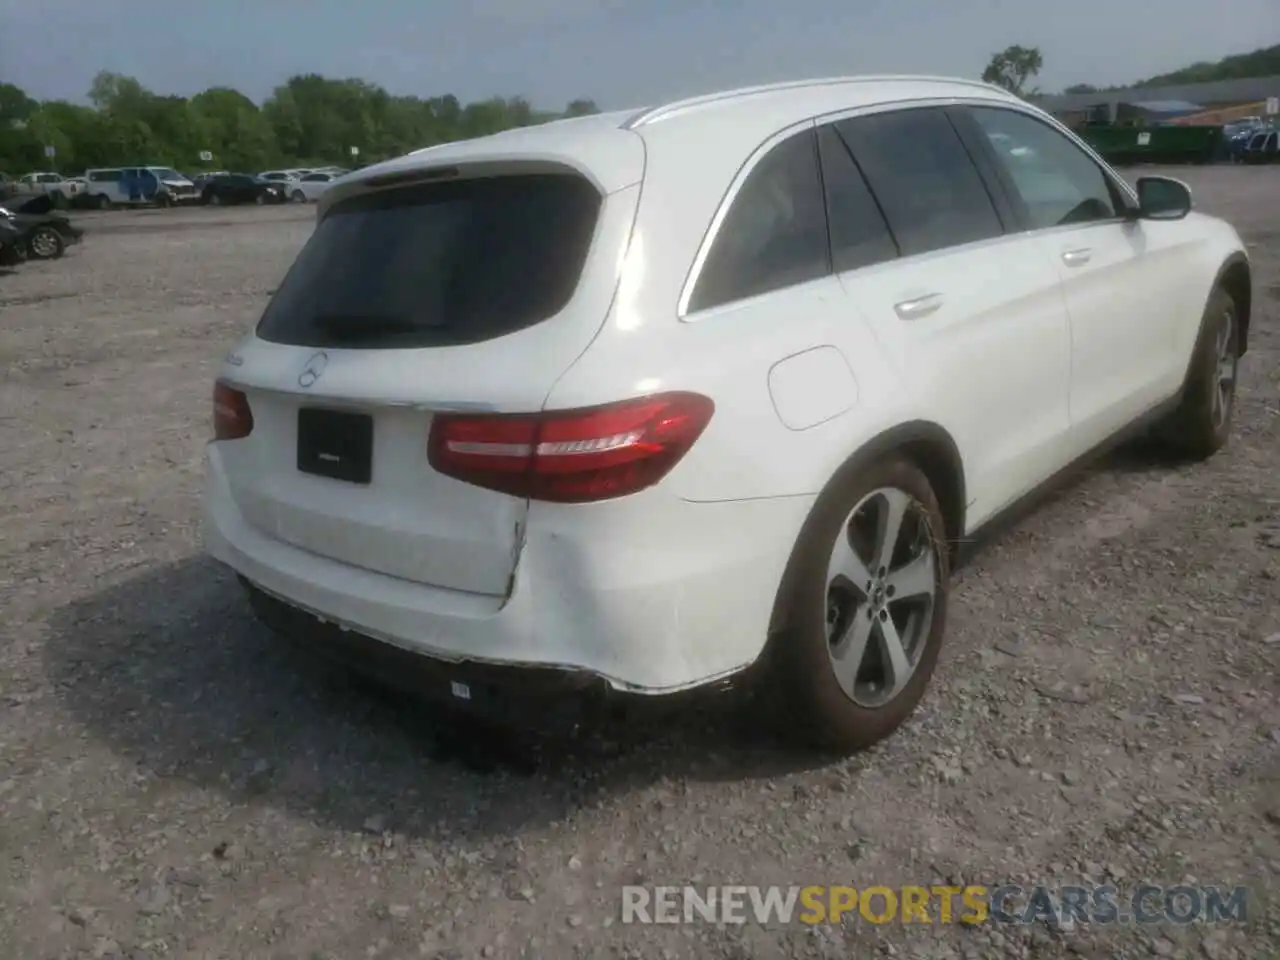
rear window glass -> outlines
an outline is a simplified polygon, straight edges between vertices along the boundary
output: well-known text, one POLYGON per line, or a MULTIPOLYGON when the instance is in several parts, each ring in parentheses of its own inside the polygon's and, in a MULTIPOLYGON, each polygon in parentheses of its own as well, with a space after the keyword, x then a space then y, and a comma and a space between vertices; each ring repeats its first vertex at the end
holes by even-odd
POLYGON ((602 197, 590 183, 575 175, 547 174, 459 180, 403 187, 353 198, 337 205, 322 219, 263 315, 257 336, 272 342, 314 347, 375 348, 459 345, 482 342, 537 324, 563 309, 576 288, 595 228, 602 197))

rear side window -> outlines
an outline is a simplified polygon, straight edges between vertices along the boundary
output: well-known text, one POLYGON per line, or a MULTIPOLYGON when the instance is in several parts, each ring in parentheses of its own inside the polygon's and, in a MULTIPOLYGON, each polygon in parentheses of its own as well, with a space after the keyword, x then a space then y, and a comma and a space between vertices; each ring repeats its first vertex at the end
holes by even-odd
POLYGON ((550 174, 467 179, 402 187, 352 198, 333 207, 318 225, 265 312, 257 331, 262 340, 315 347, 378 348, 460 345, 486 341, 535 325, 562 310, 577 287, 603 200, 591 183, 576 175, 550 174))
POLYGON ((691 297, 689 310, 698 311, 819 278, 830 271, 826 218, 814 131, 808 130, 776 145, 748 174, 718 230, 691 297))
POLYGON ((1001 236, 1004 228, 977 169, 945 113, 935 108, 919 108, 850 119, 837 123, 837 129, 850 148, 880 204, 904 257, 1001 236))
POLYGON ((898 248, 878 205, 846 146, 832 127, 826 126, 818 131, 822 172, 828 212, 833 269, 839 273, 894 259, 898 256, 898 248))

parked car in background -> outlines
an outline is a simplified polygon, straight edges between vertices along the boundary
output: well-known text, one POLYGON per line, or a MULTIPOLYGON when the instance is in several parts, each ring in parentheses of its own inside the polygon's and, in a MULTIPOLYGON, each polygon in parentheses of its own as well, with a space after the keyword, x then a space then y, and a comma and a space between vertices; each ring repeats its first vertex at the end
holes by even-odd
POLYGON ((10 224, 17 229, 20 240, 28 257, 34 259, 54 259, 62 256, 67 246, 80 242, 85 232, 60 213, 56 212, 52 194, 37 194, 24 198, 20 197, 7 202, 7 206, 0 208, 10 224))
POLYGON ((1243 162, 1250 164, 1257 164, 1274 163, 1280 161, 1280 133, 1273 130, 1255 133, 1250 139, 1242 155, 1243 162))
POLYGON ((196 174, 191 177, 192 181, 198 192, 202 192, 205 185, 211 180, 216 177, 230 175, 231 171, 221 170, 215 171, 204 171, 196 174))
POLYGON ((81 191, 76 181, 68 180, 59 174, 50 172, 31 172, 19 177, 14 195, 51 194, 55 195, 55 199, 61 202, 68 202, 81 191))
POLYGON ((295 182, 288 183, 290 198, 297 202, 316 202, 333 181, 337 179, 339 175, 325 172, 314 172, 305 175, 295 182))
POLYGON ((221 205, 252 203, 260 205, 285 202, 289 199, 286 184, 267 180, 247 174, 227 174, 212 178, 203 185, 201 193, 201 202, 206 204, 221 205))
POLYGON ((26 259, 25 248, 21 241, 21 233, 6 214, 0 214, 0 267, 8 267, 16 265, 26 259))
POLYGON ((107 209, 113 206, 127 206, 148 205, 169 206, 195 202, 199 196, 195 186, 190 180, 171 168, 158 166, 96 168, 87 170, 84 178, 94 206, 101 209, 107 209))
POLYGON ((1129 183, 1065 126, 1015 95, 979 81, 856 77, 758 87, 446 144, 347 175, 320 197, 316 226, 260 317, 227 356, 214 386, 204 499, 204 548, 238 573, 255 612, 274 629, 391 682, 410 682, 467 710, 498 709, 524 693, 556 708, 593 696, 659 696, 738 683, 763 689, 788 732, 840 754, 869 746, 896 730, 924 696, 947 633, 949 569, 970 544, 1067 473, 1140 430, 1185 461, 1206 460, 1229 442, 1238 371, 1257 303, 1246 245, 1229 223, 1195 211, 1185 184, 1155 175, 1129 183))
POLYGON ((277 182, 292 182, 297 180, 303 175, 312 171, 308 170, 288 169, 286 170, 274 170, 262 172, 257 175, 262 179, 277 182))

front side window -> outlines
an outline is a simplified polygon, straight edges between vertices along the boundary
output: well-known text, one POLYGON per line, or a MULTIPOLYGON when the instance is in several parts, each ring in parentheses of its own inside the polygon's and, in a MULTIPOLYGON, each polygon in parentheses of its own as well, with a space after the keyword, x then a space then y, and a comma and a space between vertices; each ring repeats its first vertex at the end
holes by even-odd
POLYGON ((748 174, 719 228, 696 283, 689 305, 691 311, 706 309, 816 279, 831 272, 825 210, 814 131, 807 130, 776 145, 748 174))
POLYGON ((969 112, 992 146, 998 162, 1010 179, 1026 212, 1028 227, 1035 229, 1112 219, 1118 215, 1113 192, 1102 169, 1080 148, 1048 124, 1017 111, 995 107, 973 107, 969 112))
POLYGON ((1003 226, 974 162, 944 111, 934 108, 916 108, 842 120, 836 126, 866 178, 905 257, 997 237, 1003 234, 1003 226))

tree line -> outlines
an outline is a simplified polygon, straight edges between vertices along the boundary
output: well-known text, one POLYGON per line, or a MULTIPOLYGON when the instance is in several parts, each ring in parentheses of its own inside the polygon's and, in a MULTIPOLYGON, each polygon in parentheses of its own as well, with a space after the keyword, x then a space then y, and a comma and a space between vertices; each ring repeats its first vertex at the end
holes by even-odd
POLYGON ((191 97, 156 94, 130 76, 104 71, 95 76, 85 105, 60 100, 38 101, 14 84, 0 82, 0 170, 15 175, 31 170, 53 170, 72 175, 93 167, 138 164, 165 165, 192 172, 208 169, 255 171, 279 166, 364 165, 438 143, 474 137, 569 116, 580 116, 599 112, 593 100, 573 100, 560 112, 537 110, 523 97, 495 98, 463 104, 453 94, 426 98, 393 94, 365 80, 308 74, 292 76, 260 105, 232 87, 213 87, 191 97), (205 150, 213 155, 210 162, 199 159, 205 150))
MULTIPOLYGON (((1071 94, 1112 92, 1119 90, 1195 84, 1255 77, 1280 76, 1280 44, 1246 53, 1225 57, 1214 63, 1200 62, 1179 70, 1138 81, 1127 85, 1100 87, 1085 83, 1071 85, 1062 92, 1071 94)), ((1013 45, 992 56, 982 76, 983 81, 999 85, 1019 96, 1034 98, 1042 92, 1026 85, 1043 69, 1043 59, 1039 48, 1013 45)))
POLYGON ((1099 87, 1085 83, 1072 85, 1063 91, 1068 94, 1106 92, 1123 89, 1187 85, 1259 77, 1280 76, 1280 44, 1245 53, 1226 57, 1214 62, 1199 62, 1172 72, 1151 77, 1123 87, 1119 86, 1099 87))

